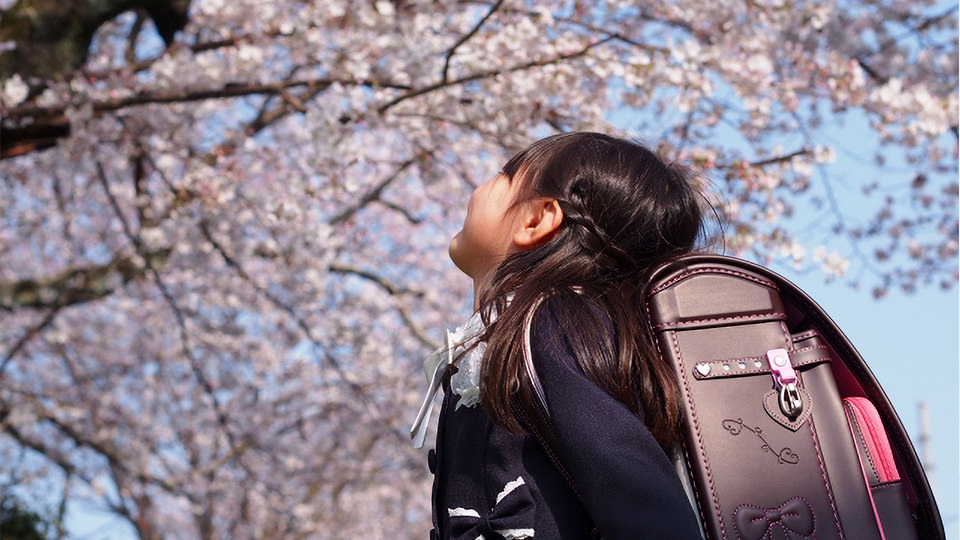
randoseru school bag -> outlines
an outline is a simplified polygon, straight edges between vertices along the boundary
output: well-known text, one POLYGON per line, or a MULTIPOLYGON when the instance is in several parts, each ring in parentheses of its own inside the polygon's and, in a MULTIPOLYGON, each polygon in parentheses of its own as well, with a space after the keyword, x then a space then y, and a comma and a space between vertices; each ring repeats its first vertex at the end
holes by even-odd
MULTIPOLYGON (((720 255, 690 255, 657 270, 653 275, 645 307, 661 357, 675 367, 684 404, 684 443, 671 452, 707 540, 943 540, 944 530, 932 492, 915 451, 893 407, 863 359, 835 323, 803 291, 776 273, 750 262, 720 255)), ((576 486, 560 460, 545 403, 537 402, 536 417, 523 420, 576 493, 576 486)), ((540 384, 529 360, 526 368, 535 387, 540 384)))

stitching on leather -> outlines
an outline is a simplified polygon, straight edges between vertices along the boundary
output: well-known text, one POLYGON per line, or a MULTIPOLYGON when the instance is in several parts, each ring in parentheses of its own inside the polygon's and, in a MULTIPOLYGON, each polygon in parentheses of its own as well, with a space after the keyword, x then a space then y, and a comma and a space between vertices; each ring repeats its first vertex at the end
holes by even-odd
POLYGON ((886 491, 889 488, 894 488, 900 486, 902 487, 902 481, 898 480, 894 480, 890 481, 882 482, 876 485, 871 487, 871 491, 877 491, 882 490, 886 491))
MULTIPOLYGON (((771 372, 766 356, 755 356, 749 357, 698 362, 694 363, 694 375, 698 380, 737 376, 742 375, 765 374, 771 372), (714 373, 713 371, 705 375, 695 371, 695 367, 703 364, 716 365, 746 363, 754 363, 760 360, 764 365, 758 367, 739 369, 714 373)), ((822 356, 815 358, 810 358, 790 363, 795 368, 797 368, 832 360, 830 356, 822 356)), ((800 349, 791 353, 794 354, 804 351, 816 349, 826 349, 825 345, 800 349)))
MULTIPOLYGON (((830 319, 816 309, 810 309, 810 301, 806 300, 802 294, 798 295, 795 291, 788 286, 783 292, 791 297, 796 297, 800 299, 792 303, 799 307, 806 316, 816 321, 818 327, 825 330, 834 335, 834 339, 829 341, 841 344, 842 353, 848 358, 847 346, 853 347, 843 334, 830 319)), ((914 466, 915 463, 907 459, 903 460, 905 472, 912 486, 919 490, 919 486, 924 485, 925 477, 921 469, 914 466)), ((923 521, 926 526, 937 521, 934 516, 934 512, 918 492, 918 513, 924 517, 923 521)), ((862 386, 867 398, 876 404, 887 404, 886 398, 881 389, 869 385, 862 386)), ((849 369, 851 365, 856 369, 850 370, 858 380, 866 375, 861 369, 857 362, 852 361, 843 363, 849 369)))
MULTIPOLYGON (((803 502, 810 511, 811 517, 813 524, 813 530, 816 531, 816 515, 813 509, 807 501, 802 496, 797 496, 786 500, 780 506, 784 505, 794 500, 799 500, 803 502)), ((736 507, 734 514, 741 508, 752 508, 764 512, 770 509, 748 504, 741 504, 736 507)), ((739 528, 735 527, 739 539, 743 540, 739 528)), ((784 513, 780 515, 796 515, 796 513, 784 513)), ((780 525, 786 534, 786 529, 781 522, 780 525)), ((767 538, 767 534, 762 538, 767 538)))
POLYGON ((784 314, 784 320, 780 320, 780 326, 784 336, 785 342, 785 348, 792 349, 793 343, 791 335, 785 323, 786 316, 784 314))
POLYGON ((805 331, 790 335, 793 342, 806 340, 810 338, 818 336, 820 334, 814 329, 805 331))
POLYGON ((839 536, 840 540, 844 540, 843 532, 839 520, 836 507, 834 502, 834 498, 826 475, 821 455, 821 451, 814 427, 814 420, 811 414, 808 424, 818 460, 825 489, 827 493, 830 504, 839 536))
MULTIPOLYGON (((892 474, 890 470, 891 467, 885 458, 884 451, 887 445, 882 444, 883 442, 867 418, 867 414, 863 412, 857 404, 851 403, 864 418, 865 427, 878 453, 877 461, 884 474, 881 476, 889 478, 900 475, 896 474, 892 474)), ((896 473, 895 465, 892 470, 896 473)))
POLYGON ((900 480, 893 480, 889 481, 885 481, 878 484, 873 488, 885 488, 892 487, 898 485, 903 485, 903 482, 900 480))
MULTIPOLYGON (((688 449, 686 444, 681 444, 684 453, 684 457, 687 465, 688 475, 691 479, 691 484, 695 484, 694 471, 691 462, 688 449)), ((696 503, 698 512, 700 516, 701 525, 701 529, 705 526, 707 522, 700 498, 698 493, 693 493, 693 498, 696 503)), ((665 358, 658 338, 655 334, 651 334, 658 355, 661 360, 665 358)), ((647 313, 648 323, 652 320, 652 316, 649 302, 645 302, 644 306, 647 313)), ((681 370, 680 379, 685 381, 681 370)))
MULTIPOLYGON (((717 497, 714 483, 708 460, 704 450, 703 443, 695 408, 694 403, 690 396, 689 385, 685 377, 681 375, 687 400, 690 407, 700 453, 703 457, 704 467, 706 469, 707 477, 716 516, 719 520, 722 538, 726 540, 726 529, 723 521, 723 517, 717 497)), ((681 373, 685 371, 682 355, 677 339, 676 332, 671 332, 670 335, 681 373)))
POLYGON ((773 281, 769 281, 759 277, 721 267, 716 267, 710 266, 686 271, 662 284, 651 291, 650 294, 655 294, 671 286, 677 282, 685 279, 693 275, 701 273, 723 273, 740 277, 753 281, 770 288, 778 290, 777 286, 773 281))
POLYGON ((854 433, 857 437, 862 445, 865 454, 873 475, 879 480, 881 477, 873 460, 862 431, 856 409, 852 403, 845 401, 844 406, 850 410, 851 415, 853 415, 852 422, 854 429, 854 433))
POLYGON ((671 321, 659 323, 653 326, 654 330, 663 327, 682 325, 693 323, 713 322, 739 320, 746 320, 762 318, 786 319, 785 313, 775 312, 768 313, 747 315, 740 315, 714 318, 698 319, 679 321, 671 321))
MULTIPOLYGON (((764 355, 758 355, 756 356, 735 358, 729 359, 724 359, 709 361, 708 363, 738 362, 739 361, 753 361, 760 360, 766 362, 768 358, 764 355)), ((814 346, 806 347, 792 351, 788 351, 794 354, 798 354, 804 352, 817 349, 822 349, 827 350, 826 346, 821 345, 819 346, 814 346)), ((696 362, 699 364, 705 362, 696 362)), ((808 360, 804 362, 811 362, 808 360)))

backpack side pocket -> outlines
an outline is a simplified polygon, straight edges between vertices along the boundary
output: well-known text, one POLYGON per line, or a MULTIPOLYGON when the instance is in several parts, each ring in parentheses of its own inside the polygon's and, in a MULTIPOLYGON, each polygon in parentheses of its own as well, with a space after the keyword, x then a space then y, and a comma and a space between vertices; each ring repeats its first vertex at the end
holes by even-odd
POLYGON ((871 497, 877 517, 885 538, 892 539, 917 540, 916 527, 906 497, 891 447, 879 415, 874 406, 868 399, 861 397, 848 397, 844 400, 844 408, 856 445, 865 479, 869 487, 871 497))

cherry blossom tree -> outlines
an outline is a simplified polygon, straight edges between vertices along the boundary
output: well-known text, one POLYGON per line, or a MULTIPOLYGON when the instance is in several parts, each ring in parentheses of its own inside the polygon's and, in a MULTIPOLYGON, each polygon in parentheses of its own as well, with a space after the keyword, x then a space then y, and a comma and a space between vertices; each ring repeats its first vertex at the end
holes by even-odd
POLYGON ((423 388, 419 361, 438 344, 439 331, 470 313, 469 283, 446 258, 446 244, 459 227, 470 191, 526 143, 556 131, 597 130, 647 139, 663 156, 696 166, 723 223, 727 253, 821 269, 827 277, 851 274, 880 297, 890 288, 954 287, 957 281, 957 11, 924 1, 880 0, 858 2, 646 0, 639 2, 232 0, 80 2, 6 1, 0 27, 2 146, 0 193, 0 472, 16 474, 22 488, 93 503, 126 519, 140 538, 424 538, 429 527, 430 476, 423 453, 410 447, 407 431, 423 388), (896 182, 858 181, 871 210, 853 216, 831 196, 833 147, 822 139, 825 125, 844 115, 861 119, 877 139, 876 171, 897 155, 896 182), (797 209, 823 208, 815 235, 793 223, 797 209), (44 8, 69 14, 52 33, 31 25, 44 8))

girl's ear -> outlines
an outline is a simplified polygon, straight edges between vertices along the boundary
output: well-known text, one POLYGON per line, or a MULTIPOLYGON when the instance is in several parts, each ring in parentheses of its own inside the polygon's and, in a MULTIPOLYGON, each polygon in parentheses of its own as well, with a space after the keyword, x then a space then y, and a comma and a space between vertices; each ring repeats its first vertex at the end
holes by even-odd
POLYGON ((563 213, 556 199, 550 198, 537 198, 525 205, 522 211, 520 226, 513 236, 513 243, 522 249, 530 248, 549 239, 557 231, 563 220, 563 213))

